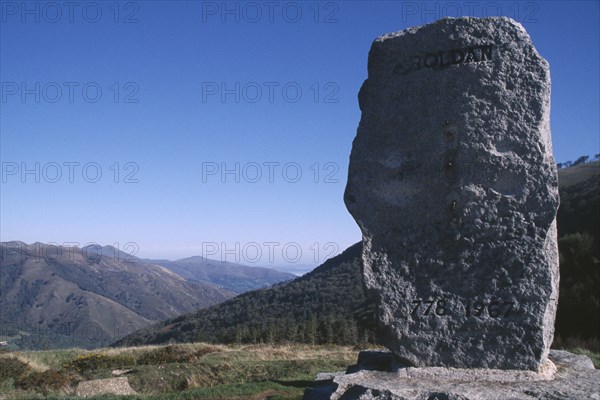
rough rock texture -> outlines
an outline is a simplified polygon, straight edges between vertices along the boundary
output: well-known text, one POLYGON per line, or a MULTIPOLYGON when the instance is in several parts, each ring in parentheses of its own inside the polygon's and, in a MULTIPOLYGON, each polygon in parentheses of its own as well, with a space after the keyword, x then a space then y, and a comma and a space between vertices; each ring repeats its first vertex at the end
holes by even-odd
POLYGON ((328 381, 318 382, 316 386, 305 391, 304 400, 462 400, 485 400, 582 399, 600 399, 600 370, 595 370, 589 358, 562 351, 552 350, 542 372, 515 370, 469 369, 460 369, 436 367, 417 368, 409 367, 398 367, 398 361, 393 361, 389 353, 372 351, 367 354, 362 354, 364 360, 359 360, 357 371, 341 376, 334 376, 328 381), (378 363, 379 368, 375 370, 369 368, 378 363), (380 364, 383 359, 389 360, 387 364, 380 364))
POLYGON ((537 370, 546 359, 552 339, 558 292, 558 260, 555 217, 558 206, 557 172, 552 154, 549 122, 550 100, 549 64, 538 54, 523 26, 506 17, 484 18, 445 18, 434 23, 382 36, 373 43, 369 56, 368 77, 358 94, 362 116, 351 154, 345 203, 363 232, 364 281, 379 299, 379 317, 386 346, 410 365, 467 368, 524 369, 537 370))
POLYGON ((132 395, 138 393, 132 389, 129 383, 128 378, 124 377, 119 377, 117 378, 113 378, 93 380, 81 382, 77 385, 76 394, 78 396, 85 397, 89 397, 103 394, 126 395, 132 395))

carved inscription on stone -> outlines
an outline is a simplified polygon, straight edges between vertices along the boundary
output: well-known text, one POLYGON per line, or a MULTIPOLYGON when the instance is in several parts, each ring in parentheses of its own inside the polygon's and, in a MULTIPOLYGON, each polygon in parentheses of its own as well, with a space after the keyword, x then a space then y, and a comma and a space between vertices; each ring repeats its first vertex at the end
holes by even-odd
POLYGON ((493 56, 494 49, 494 45, 480 45, 458 49, 454 49, 447 51, 441 51, 433 53, 424 53, 415 55, 408 58, 396 66, 395 71, 399 74, 405 74, 423 68, 440 69, 455 65, 466 63, 481 62, 491 60, 493 56))

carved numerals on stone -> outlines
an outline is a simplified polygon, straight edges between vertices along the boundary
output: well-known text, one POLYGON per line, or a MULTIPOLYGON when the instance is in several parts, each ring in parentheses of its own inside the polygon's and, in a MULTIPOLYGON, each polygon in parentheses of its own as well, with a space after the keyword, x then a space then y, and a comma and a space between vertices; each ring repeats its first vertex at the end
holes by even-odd
POLYGON ((432 300, 427 300, 417 299, 412 301, 414 306, 411 315, 429 315, 431 314, 439 316, 443 316, 447 315, 446 301, 442 299, 432 300))
POLYGON ((508 301, 491 301, 487 302, 481 301, 470 301, 465 308, 465 315, 468 317, 480 317, 501 318, 501 317, 506 318, 510 316, 513 310, 514 302, 508 301))
POLYGON ((458 304, 451 305, 449 301, 440 298, 428 299, 419 299, 412 300, 411 313, 412 317, 433 316, 441 317, 451 315, 460 315, 469 318, 491 318, 496 319, 507 318, 514 315, 514 301, 509 301, 497 300, 491 301, 471 300, 464 304, 458 304), (457 309, 461 309, 465 311, 457 313, 457 309))

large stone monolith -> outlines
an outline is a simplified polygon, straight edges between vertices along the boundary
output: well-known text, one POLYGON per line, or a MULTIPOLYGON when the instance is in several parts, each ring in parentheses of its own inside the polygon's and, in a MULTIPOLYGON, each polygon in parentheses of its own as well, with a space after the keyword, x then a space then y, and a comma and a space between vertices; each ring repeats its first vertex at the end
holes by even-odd
POLYGON ((550 79, 548 63, 539 55, 523 27, 509 18, 446 18, 428 25, 381 36, 373 44, 369 55, 368 76, 358 95, 362 116, 351 154, 345 203, 363 232, 364 283, 378 296, 380 320, 386 345, 402 360, 418 367, 431 366, 537 370, 547 357, 552 339, 558 292, 558 258, 555 217, 559 201, 556 170, 550 139, 550 79))

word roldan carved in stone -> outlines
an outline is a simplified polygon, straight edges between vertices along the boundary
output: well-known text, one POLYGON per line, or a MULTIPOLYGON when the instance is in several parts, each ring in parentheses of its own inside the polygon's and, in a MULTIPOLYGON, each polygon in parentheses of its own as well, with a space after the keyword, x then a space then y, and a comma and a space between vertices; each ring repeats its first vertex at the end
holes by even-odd
POLYGON ((423 55, 417 55, 410 57, 396 66, 396 72, 400 74, 405 74, 409 72, 423 68, 442 68, 453 65, 464 63, 478 62, 490 60, 492 56, 493 45, 484 45, 460 49, 455 49, 448 51, 440 51, 436 53, 427 53, 423 55))

